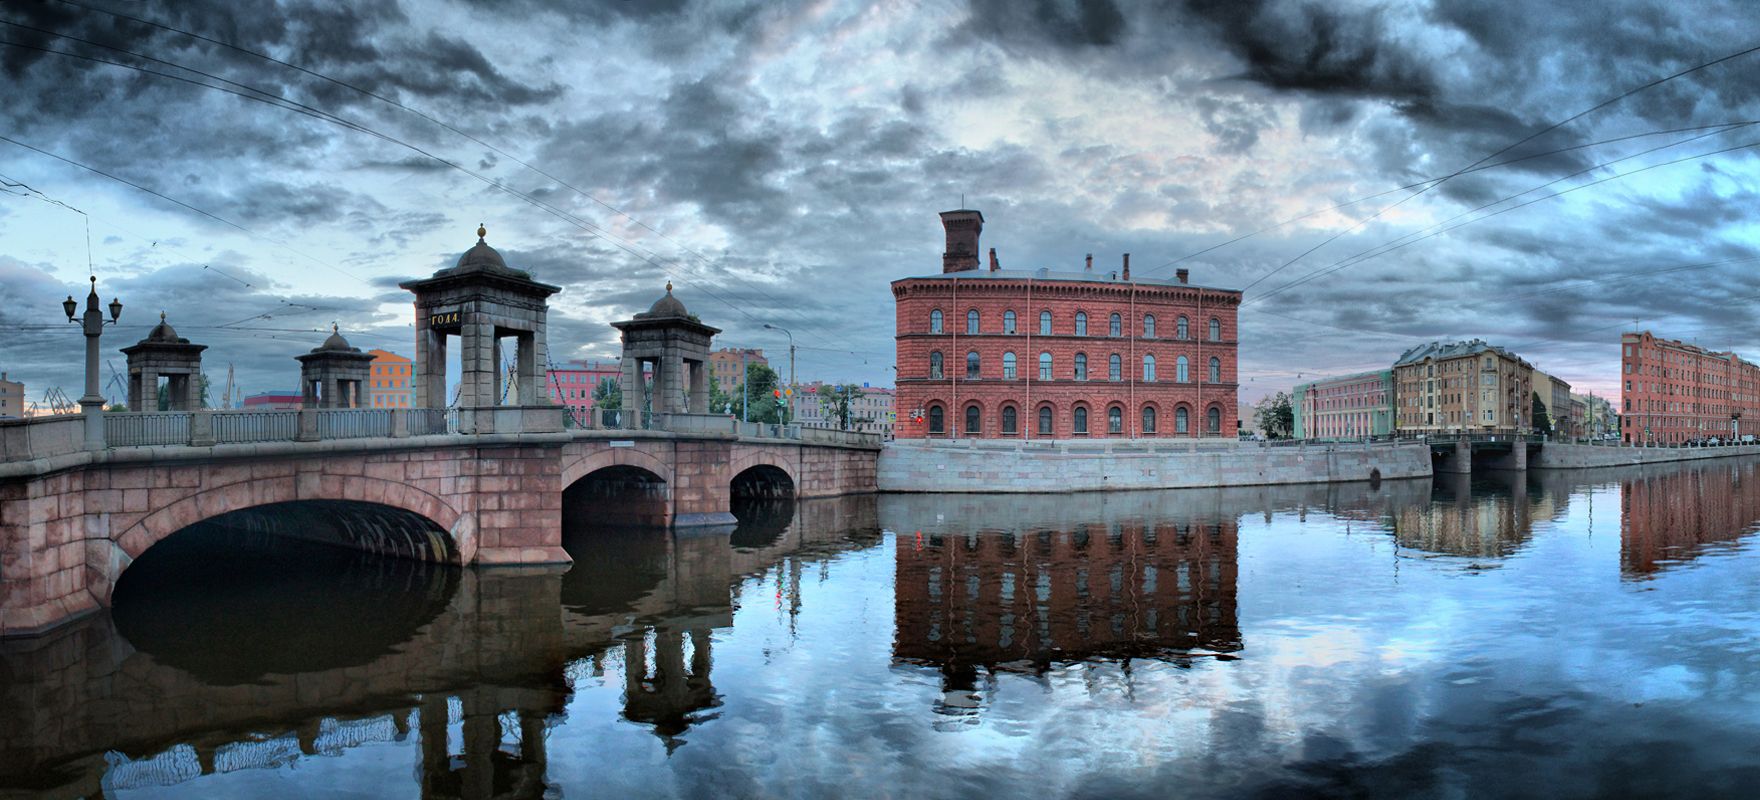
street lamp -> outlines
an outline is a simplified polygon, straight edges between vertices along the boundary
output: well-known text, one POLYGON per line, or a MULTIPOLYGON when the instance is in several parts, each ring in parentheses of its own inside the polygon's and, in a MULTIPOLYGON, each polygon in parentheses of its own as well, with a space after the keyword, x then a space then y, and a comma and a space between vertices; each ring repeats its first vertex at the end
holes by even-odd
MULTIPOLYGON (((788 338, 789 344, 789 391, 788 396, 791 402, 792 397, 797 388, 795 378, 795 345, 792 338, 792 333, 785 328, 773 324, 765 323, 762 328, 784 332, 788 338)), ((789 421, 792 422, 792 408, 790 406, 789 421)))
POLYGON ((100 301, 95 287, 96 279, 93 275, 84 313, 78 318, 74 317, 79 305, 70 294, 62 305, 70 323, 79 322, 86 340, 85 391, 79 402, 85 421, 85 446, 89 449, 101 449, 104 445, 102 414, 104 399, 99 392, 99 344, 104 324, 117 324, 123 305, 115 298, 108 305, 110 319, 106 320, 100 308, 100 301))

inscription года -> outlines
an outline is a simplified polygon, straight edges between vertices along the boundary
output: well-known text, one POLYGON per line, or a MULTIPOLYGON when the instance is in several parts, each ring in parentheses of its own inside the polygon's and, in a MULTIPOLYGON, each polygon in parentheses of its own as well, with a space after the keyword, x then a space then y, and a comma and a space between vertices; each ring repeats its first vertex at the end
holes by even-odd
POLYGON ((431 312, 429 318, 429 325, 432 327, 447 326, 455 326, 460 324, 462 319, 461 312, 457 310, 443 311, 431 312))

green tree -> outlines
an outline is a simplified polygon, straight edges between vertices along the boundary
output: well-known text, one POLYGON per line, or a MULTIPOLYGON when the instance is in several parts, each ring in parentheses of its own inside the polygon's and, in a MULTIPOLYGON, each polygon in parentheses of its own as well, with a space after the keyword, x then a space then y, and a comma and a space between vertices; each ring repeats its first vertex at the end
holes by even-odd
POLYGON ((785 411, 782 403, 775 395, 779 385, 778 375, 768 365, 759 363, 747 363, 746 381, 741 387, 737 387, 731 400, 736 414, 740 414, 745 419, 756 422, 782 423, 785 411))
POLYGON ((1292 437, 1294 428, 1294 418, 1292 400, 1287 392, 1279 392, 1261 400, 1255 408, 1256 415, 1259 425, 1266 431, 1266 435, 1272 439, 1283 439, 1292 437))
POLYGON ((1533 394, 1532 407, 1532 431, 1550 435, 1553 429, 1546 407, 1537 391, 1533 394))
MULTIPOLYGON (((204 373, 199 376, 199 386, 200 394, 197 408, 208 408, 210 386, 208 376, 204 373)), ((157 396, 156 411, 168 411, 170 406, 169 389, 169 382, 158 387, 157 396)))
POLYGON ((593 407, 607 410, 619 410, 622 406, 622 397, 620 387, 615 379, 606 376, 592 390, 593 407))
POLYGON ((817 396, 826 417, 837 422, 839 429, 848 430, 865 423, 872 422, 871 418, 853 416, 852 408, 854 400, 861 396, 862 390, 860 386, 853 384, 836 385, 824 384, 817 389, 817 396))

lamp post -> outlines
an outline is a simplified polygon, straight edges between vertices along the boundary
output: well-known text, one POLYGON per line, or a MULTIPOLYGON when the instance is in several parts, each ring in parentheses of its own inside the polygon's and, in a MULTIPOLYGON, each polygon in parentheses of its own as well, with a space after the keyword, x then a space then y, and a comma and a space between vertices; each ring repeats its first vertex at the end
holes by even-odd
POLYGON ((99 342, 105 324, 117 324, 123 305, 115 298, 108 305, 110 319, 106 320, 100 307, 100 300, 95 288, 96 279, 93 275, 84 313, 76 319, 78 304, 70 294, 62 305, 70 323, 79 322, 86 340, 85 379, 85 391, 79 402, 85 421, 85 448, 94 450, 104 448, 103 409, 104 401, 99 388, 99 342))
POLYGON ((793 393, 796 388, 795 375, 795 345, 792 338, 792 333, 785 328, 772 324, 766 323, 762 326, 766 329, 782 331, 788 337, 789 345, 789 391, 785 399, 789 408, 789 421, 792 422, 792 399, 793 393))

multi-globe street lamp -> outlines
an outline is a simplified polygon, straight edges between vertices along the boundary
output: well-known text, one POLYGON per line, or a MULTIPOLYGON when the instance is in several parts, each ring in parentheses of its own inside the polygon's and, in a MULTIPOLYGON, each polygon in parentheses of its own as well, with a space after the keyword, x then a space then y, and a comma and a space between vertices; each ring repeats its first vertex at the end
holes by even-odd
POLYGON ((115 297, 108 306, 110 318, 106 320, 100 308, 100 300, 95 288, 96 278, 92 276, 85 311, 79 318, 74 317, 79 305, 70 294, 63 304, 69 323, 80 322, 86 339, 85 390, 79 402, 85 421, 85 444, 88 449, 101 449, 104 443, 102 413, 104 401, 99 389, 99 362, 100 338, 105 324, 117 324, 123 305, 115 297))

